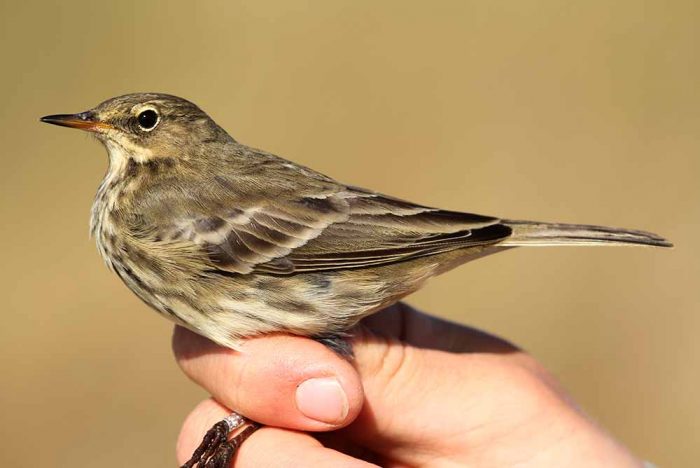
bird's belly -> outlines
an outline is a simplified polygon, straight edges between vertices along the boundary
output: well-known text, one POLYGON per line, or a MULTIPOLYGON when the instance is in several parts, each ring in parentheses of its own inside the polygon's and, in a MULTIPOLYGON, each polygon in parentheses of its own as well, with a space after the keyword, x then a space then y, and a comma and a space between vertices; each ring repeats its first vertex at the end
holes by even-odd
POLYGON ((286 276, 254 275, 218 276, 197 281, 193 286, 199 293, 189 296, 158 297, 174 313, 175 317, 189 328, 224 346, 236 349, 245 338, 271 332, 286 332, 303 336, 319 336, 345 332, 366 316, 392 304, 420 287, 432 268, 404 272, 401 282, 383 267, 359 272, 342 271, 286 276))
POLYGON ((425 280, 434 274, 441 262, 428 259, 359 270, 343 270, 282 276, 259 274, 236 274, 232 275, 183 273, 175 276, 172 271, 164 272, 162 265, 147 252, 134 252, 133 246, 121 247, 114 237, 101 237, 98 241, 109 265, 137 296, 168 319, 184 326, 224 346, 237 349, 245 338, 272 332, 287 332, 303 336, 318 336, 345 332, 365 316, 390 305, 419 288, 425 280))

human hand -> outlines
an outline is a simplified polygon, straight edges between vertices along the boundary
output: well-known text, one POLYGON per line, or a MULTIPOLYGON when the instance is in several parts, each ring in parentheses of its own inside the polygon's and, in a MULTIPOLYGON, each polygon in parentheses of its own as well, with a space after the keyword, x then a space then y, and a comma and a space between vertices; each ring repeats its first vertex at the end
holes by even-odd
POLYGON ((185 420, 177 445, 178 461, 186 461, 208 428, 231 413, 230 408, 267 426, 257 431, 242 445, 235 459, 235 467, 288 466, 342 467, 385 466, 407 467, 492 466, 595 466, 640 467, 641 463, 580 411, 548 373, 533 358, 504 341, 484 333, 417 312, 401 303, 364 320, 353 341, 355 359, 350 363, 315 341, 286 335, 266 336, 249 340, 237 353, 177 326, 172 343, 178 362, 186 374, 214 396, 198 405, 185 420))

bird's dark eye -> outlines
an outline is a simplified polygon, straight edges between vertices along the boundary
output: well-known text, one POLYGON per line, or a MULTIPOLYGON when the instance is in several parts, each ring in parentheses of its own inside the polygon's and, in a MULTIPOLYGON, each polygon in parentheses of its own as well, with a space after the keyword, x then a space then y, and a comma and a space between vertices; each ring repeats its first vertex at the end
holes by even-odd
POLYGON ((137 118, 139 126, 144 130, 152 130, 157 124, 159 120, 158 114, 153 110, 149 109, 143 111, 138 114, 137 118))

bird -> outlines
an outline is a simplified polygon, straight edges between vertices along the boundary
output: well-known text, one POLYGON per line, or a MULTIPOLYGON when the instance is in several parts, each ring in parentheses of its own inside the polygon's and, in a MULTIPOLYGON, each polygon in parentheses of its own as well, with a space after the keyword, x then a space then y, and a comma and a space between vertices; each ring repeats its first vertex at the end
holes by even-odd
MULTIPOLYGON (((247 338, 273 332, 284 332, 315 339, 344 356, 351 356, 350 332, 362 318, 387 307, 420 288, 428 279, 472 260, 520 246, 595 245, 639 245, 671 248, 669 240, 650 232, 599 226, 515 220, 428 207, 341 182, 266 151, 240 144, 192 101, 162 93, 135 93, 112 98, 83 113, 42 116, 41 122, 84 130, 95 136, 107 150, 109 165, 92 205, 90 231, 105 262, 140 299, 170 320, 235 351, 247 338)), ((186 466, 226 466, 238 444, 258 426, 235 413, 212 428, 186 466), (227 443, 227 434, 247 423, 243 432, 227 443)))

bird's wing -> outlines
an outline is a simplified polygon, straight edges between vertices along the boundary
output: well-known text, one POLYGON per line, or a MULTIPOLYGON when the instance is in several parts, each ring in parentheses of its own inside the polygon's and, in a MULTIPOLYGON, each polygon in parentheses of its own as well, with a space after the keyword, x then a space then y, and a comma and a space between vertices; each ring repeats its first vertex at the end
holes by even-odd
POLYGON ((511 230, 494 218, 434 209, 368 192, 349 189, 317 197, 300 197, 292 199, 261 201, 249 207, 222 209, 218 213, 192 218, 179 218, 162 237, 190 241, 201 247, 217 270, 235 273, 265 273, 278 275, 375 266, 448 251, 464 247, 491 244, 510 236, 511 230))
POLYGON ((182 217, 174 223, 171 233, 165 235, 165 239, 188 240, 198 245, 206 254, 216 269, 236 273, 266 272, 280 274, 294 273, 294 266, 288 258, 292 252, 317 237, 331 225, 342 222, 348 218, 347 203, 337 197, 329 196, 325 198, 298 198, 277 204, 261 200, 254 204, 245 208, 222 209, 218 212, 187 219, 182 217))
POLYGON ((510 236, 511 230, 496 218, 448 211, 422 206, 358 188, 345 186, 310 170, 270 156, 258 171, 227 177, 219 176, 211 183, 220 185, 214 188, 205 183, 191 185, 187 191, 170 189, 148 200, 158 200, 158 240, 194 243, 207 257, 213 269, 238 274, 261 273, 284 275, 307 272, 357 268, 386 264, 471 246, 491 244, 510 236), (260 184, 260 177, 269 176, 267 184, 260 184))
POLYGON ((305 272, 374 266, 426 256, 471 246, 493 244, 511 235, 510 228, 501 224, 498 219, 478 215, 441 210, 427 207, 363 190, 351 189, 344 198, 348 202, 349 216, 345 221, 330 225, 317 237, 291 252, 286 258, 293 264, 295 272, 305 272))

